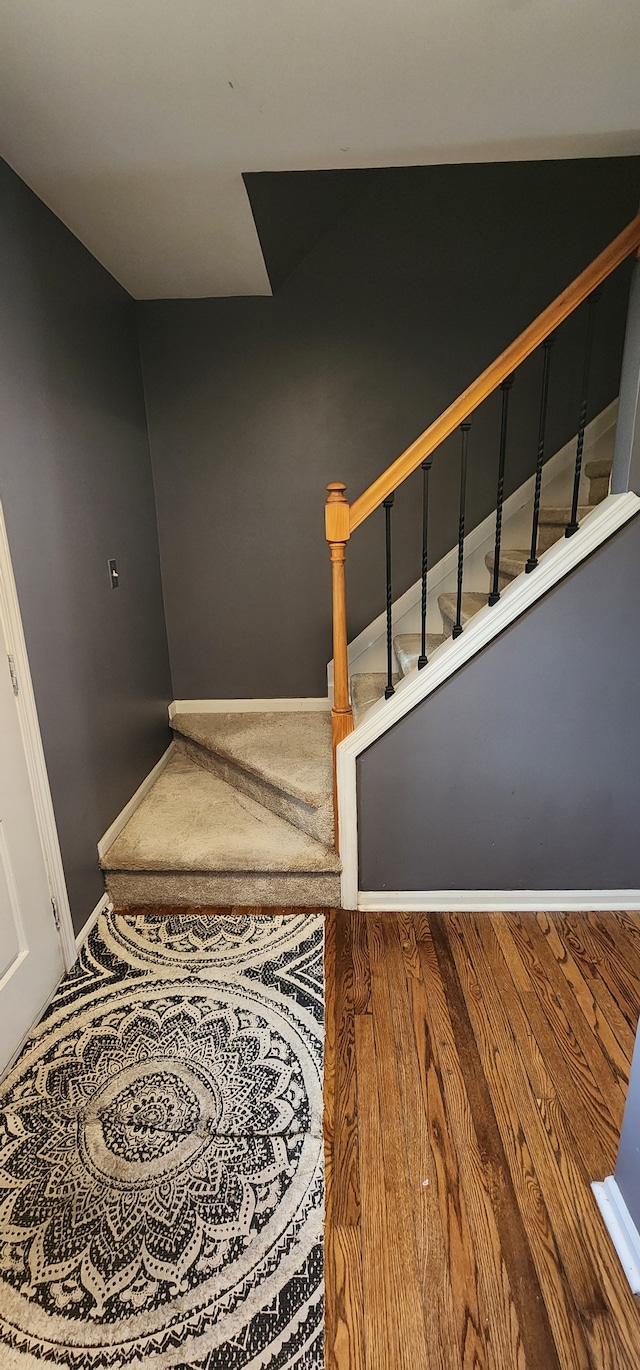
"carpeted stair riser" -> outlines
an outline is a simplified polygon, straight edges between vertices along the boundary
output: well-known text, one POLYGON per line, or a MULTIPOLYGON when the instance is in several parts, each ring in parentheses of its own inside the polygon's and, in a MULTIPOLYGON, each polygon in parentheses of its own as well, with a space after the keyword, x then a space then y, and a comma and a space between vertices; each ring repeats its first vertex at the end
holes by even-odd
POLYGON ((340 905, 340 875, 322 872, 296 873, 181 872, 159 871, 132 872, 118 871, 104 874, 107 890, 114 905, 120 907, 140 905, 235 907, 333 907, 340 905))
MULTIPOLYGON (((351 679, 351 699, 354 724, 358 723, 375 703, 384 697, 384 693, 387 680, 386 674, 381 672, 363 672, 354 674, 351 679)), ((392 678, 394 686, 399 683, 400 677, 398 673, 394 673, 392 678)))
MULTIPOLYGON (((481 609, 485 607, 487 602, 487 593, 471 592, 463 592, 461 610, 461 623, 463 627, 481 609)), ((457 599, 456 593, 448 592, 439 596, 438 604, 442 617, 445 633, 451 636, 456 621, 457 599)))
POLYGON ((587 462, 584 469, 589 483, 589 505, 595 505, 601 502, 608 496, 612 463, 612 458, 598 458, 587 462))
MULTIPOLYGON (((517 550, 502 551, 500 563, 499 582, 499 591, 503 590, 515 579, 524 572, 529 556, 529 552, 523 549, 517 550)), ((485 556, 485 564, 490 575, 492 585, 495 560, 495 551, 493 550, 485 556)))
MULTIPOLYGON (((393 639, 394 652, 403 677, 417 667, 421 649, 421 634, 399 634, 393 639)), ((445 634, 426 634, 426 650, 427 660, 430 660, 434 653, 446 640, 445 634)))
POLYGON ((203 768, 323 844, 329 845, 333 844, 333 807, 331 799, 323 807, 315 808, 272 784, 265 778, 249 771, 229 758, 200 744, 192 739, 184 737, 174 730, 174 740, 178 751, 203 768))
MULTIPOLYGON (((538 533, 537 552, 539 556, 565 536, 565 530, 570 520, 571 514, 570 505, 554 508, 541 508, 540 513, 538 533)), ((591 512, 592 505, 579 505, 577 512, 577 517, 579 522, 591 512)))

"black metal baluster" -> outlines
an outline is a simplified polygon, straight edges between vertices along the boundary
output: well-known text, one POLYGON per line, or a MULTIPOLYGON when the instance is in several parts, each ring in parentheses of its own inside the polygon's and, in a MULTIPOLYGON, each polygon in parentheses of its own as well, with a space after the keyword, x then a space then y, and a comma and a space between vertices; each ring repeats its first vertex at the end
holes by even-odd
POLYGON ((530 573, 538 565, 537 552, 537 544, 540 504, 541 484, 544 455, 551 354, 554 339, 553 335, 543 342, 544 353, 540 408, 536 467, 530 556, 525 566, 525 572, 530 573))
POLYGON ((418 669, 422 668, 427 664, 426 639, 427 611, 427 585, 428 563, 428 510, 429 488, 429 475, 432 465, 432 459, 430 458, 422 462, 421 466, 423 473, 423 529, 422 552, 422 580, 421 603, 421 652, 418 659, 418 669))
POLYGON ((383 501, 385 513, 386 584, 386 625, 387 647, 387 682, 384 694, 385 699, 389 699, 394 694, 393 677, 392 611, 392 586, 391 563, 391 512, 394 501, 394 492, 383 501))
POLYGON ((492 589, 488 599, 488 604, 493 605, 500 600, 499 580, 500 555, 502 530, 502 510, 504 494, 504 479, 508 421, 508 412, 510 392, 514 382, 514 378, 512 374, 500 386, 502 393, 502 409, 496 504, 496 524, 493 579, 492 589))
POLYGON ((565 529, 565 538, 576 532, 579 526, 577 516, 581 473, 587 410, 589 382, 592 354, 595 319, 595 306, 601 295, 601 288, 597 288, 589 298, 587 327, 582 381, 582 385, 573 492, 570 522, 565 529))
POLYGON ((467 467, 468 437, 471 423, 467 422, 460 425, 460 430, 462 435, 461 444, 460 488, 459 513, 457 588, 456 621, 452 633, 454 640, 462 633, 463 629, 461 620, 462 604, 463 569, 465 528, 465 512, 467 467))

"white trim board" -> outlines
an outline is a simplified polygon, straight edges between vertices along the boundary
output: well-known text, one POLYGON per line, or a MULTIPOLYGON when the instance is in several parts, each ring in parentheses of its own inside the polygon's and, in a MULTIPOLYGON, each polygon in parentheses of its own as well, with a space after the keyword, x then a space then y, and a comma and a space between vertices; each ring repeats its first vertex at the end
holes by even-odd
POLYGON ((51 896, 55 902, 59 923, 59 936, 65 968, 70 969, 76 958, 75 939, 51 793, 28 657, 3 510, 0 502, 0 614, 8 650, 14 661, 19 687, 16 704, 36 818, 51 896))
POLYGON ((591 1187, 606 1227, 634 1295, 640 1294, 640 1237, 614 1176, 609 1176, 602 1182, 593 1182, 591 1187))
MULTIPOLYGON (((456 545, 429 572, 429 631, 441 631, 439 611, 437 625, 431 621, 439 595, 456 573, 458 550, 456 545)), ((348 646, 349 671, 373 669, 365 663, 357 666, 365 654, 386 635, 386 614, 383 610, 348 646)), ((618 400, 616 398, 587 425, 583 453, 583 472, 591 450, 617 423, 618 400)), ((465 536, 464 557, 466 564, 476 553, 493 547, 495 531, 495 511, 465 536)), ((567 469, 574 466, 576 438, 574 437, 548 460, 543 467, 542 492, 567 469)), ((503 546, 506 546, 505 535, 509 522, 533 500, 535 475, 531 475, 503 504, 503 546)), ((409 631, 403 620, 421 602, 421 581, 417 580, 392 606, 394 633, 409 631)), ((333 688, 333 660, 326 666, 329 690, 333 688)), ((468 588, 477 588, 468 584, 468 571, 464 569, 468 588)))
POLYGON ((582 912, 601 911, 640 911, 640 890, 626 889, 608 890, 458 890, 358 892, 357 909, 366 912, 524 912, 529 911, 552 912, 573 911, 582 912))
POLYGON ((78 953, 86 941, 91 931, 95 925, 101 913, 111 910, 113 906, 109 896, 106 891, 93 910, 88 919, 76 937, 75 941, 76 945, 76 953, 78 953))
POLYGON ((629 492, 621 495, 610 495, 589 514, 572 537, 561 539, 542 555, 536 569, 529 575, 522 575, 508 585, 495 606, 486 606, 475 615, 456 640, 449 638, 438 648, 422 671, 415 669, 400 681, 391 700, 382 699, 372 707, 352 734, 341 742, 337 749, 337 782, 340 847, 343 868, 341 880, 342 907, 358 908, 358 857, 356 775, 357 757, 467 662, 640 511, 640 498, 629 492))
POLYGON ((201 713, 282 712, 322 712, 331 710, 331 700, 327 697, 296 697, 292 698, 278 698, 252 699, 248 698, 195 700, 174 700, 169 706, 169 721, 178 713, 197 714, 201 713))
POLYGON ((109 827, 97 844, 98 857, 101 860, 120 834, 165 768, 175 748, 175 744, 172 740, 165 752, 109 827))

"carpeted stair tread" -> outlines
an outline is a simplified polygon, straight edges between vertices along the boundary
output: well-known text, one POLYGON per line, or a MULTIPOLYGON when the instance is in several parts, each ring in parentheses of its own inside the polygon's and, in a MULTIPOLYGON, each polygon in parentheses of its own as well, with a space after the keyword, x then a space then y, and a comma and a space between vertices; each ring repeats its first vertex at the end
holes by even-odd
MULTIPOLYGON (((540 508, 539 519, 539 525, 560 525, 565 526, 570 522, 571 516, 571 505, 564 506, 544 506, 540 508)), ((594 505, 578 505, 577 516, 579 521, 592 512, 594 505)))
MULTIPOLYGON (((387 680, 386 673, 378 672, 363 672, 352 675, 350 683, 351 700, 354 724, 360 722, 369 709, 383 697, 387 680)), ((393 674, 393 683, 397 684, 401 678, 398 673, 393 674)))
MULTIPOLYGON (((538 532, 538 556, 563 538, 565 534, 565 529, 571 518, 571 508, 568 504, 561 506, 547 506, 540 509, 538 532)), ((597 505, 597 500, 595 504, 578 505, 577 519, 580 523, 597 505)))
MULTIPOLYGON (((471 591, 462 593, 461 622, 463 627, 478 611, 487 605, 488 593, 471 591)), ((457 605, 457 596, 455 592, 445 592, 438 597, 438 603, 445 627, 450 633, 456 621, 457 605)))
POLYGON ((204 769, 178 754, 172 757, 156 782, 103 859, 103 869, 114 872, 299 873, 335 873, 341 869, 337 854, 204 769))
MULTIPOLYGON (((500 557, 500 576, 508 580, 513 580, 523 572, 530 555, 529 550, 523 549, 502 549, 500 557)), ((491 575, 493 575, 495 556, 495 548, 485 555, 485 564, 491 575)))
POLYGON ((592 459, 585 463, 584 470, 586 476, 590 479, 601 479, 610 476, 612 468, 612 457, 601 457, 592 459))
MULTIPOLYGON (((393 642, 397 662, 404 677, 417 666, 421 650, 421 635, 417 633, 395 635, 393 642)), ((447 640, 445 634, 435 634, 427 633, 426 645, 427 656, 429 660, 438 647, 447 640)))
POLYGON ((266 783, 311 806, 321 807, 332 794, 331 720, 329 712, 295 712, 236 713, 177 713, 171 721, 173 731, 208 751, 218 754, 266 783))

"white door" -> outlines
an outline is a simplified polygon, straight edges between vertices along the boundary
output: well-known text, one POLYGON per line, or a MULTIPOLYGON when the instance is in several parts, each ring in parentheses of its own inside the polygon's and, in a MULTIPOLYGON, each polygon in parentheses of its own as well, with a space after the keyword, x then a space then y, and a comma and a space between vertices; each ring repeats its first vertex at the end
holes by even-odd
POLYGON ((62 951, 54 919, 46 867, 40 839, 11 676, 5 638, 0 619, 0 1073, 11 1059, 31 1026, 37 1019, 64 971, 62 951))

